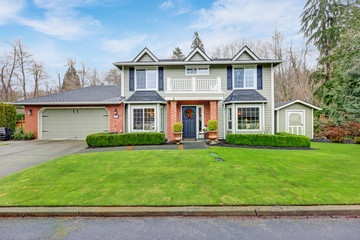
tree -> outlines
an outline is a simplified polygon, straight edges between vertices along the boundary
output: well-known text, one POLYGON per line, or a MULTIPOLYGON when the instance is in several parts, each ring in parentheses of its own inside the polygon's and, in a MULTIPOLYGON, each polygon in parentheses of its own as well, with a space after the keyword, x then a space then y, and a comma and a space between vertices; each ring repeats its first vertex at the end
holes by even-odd
POLYGON ((16 51, 17 57, 18 58, 19 74, 15 73, 22 87, 23 95, 24 99, 27 99, 27 83, 26 72, 28 68, 31 61, 32 54, 25 47, 20 39, 15 39, 13 44, 11 43, 10 43, 16 51))
POLYGON ((80 77, 81 87, 84 88, 86 84, 87 74, 88 76, 89 69, 87 68, 86 67, 84 62, 81 62, 81 69, 78 70, 79 75, 80 77))
POLYGON ((89 74, 90 85, 93 86, 103 85, 103 83, 101 81, 97 70, 95 66, 89 74))
POLYGON ((113 68, 109 70, 109 71, 105 73, 104 82, 108 85, 121 85, 121 73, 118 68, 113 68))
MULTIPOLYGON (((30 72, 33 77, 34 81, 34 90, 33 97, 38 97, 39 95, 39 85, 41 81, 47 79, 48 77, 48 75, 46 71, 45 72, 44 64, 41 62, 36 62, 34 59, 31 64, 31 67, 30 72)), ((45 92, 48 92, 48 88, 47 91, 45 92)))
POLYGON ((15 47, 12 45, 12 51, 4 54, 3 58, 0 62, 1 66, 0 79, 2 87, 1 89, 2 93, 1 95, 2 100, 7 101, 5 102, 12 101, 13 99, 13 79, 15 71, 18 66, 18 62, 17 55, 15 47))
POLYGON ((67 64, 68 68, 63 80, 62 89, 63 90, 67 91, 79 88, 81 87, 80 79, 76 69, 75 70, 76 60, 72 59, 68 59, 68 63, 67 64))
POLYGON ((184 57, 184 55, 182 51, 179 47, 175 47, 174 51, 173 49, 173 54, 172 58, 175 59, 183 59, 184 57))
POLYGON ((196 49, 194 48, 199 47, 204 53, 205 51, 204 46, 201 39, 200 39, 199 35, 197 31, 194 32, 193 40, 191 46, 192 49, 196 49))

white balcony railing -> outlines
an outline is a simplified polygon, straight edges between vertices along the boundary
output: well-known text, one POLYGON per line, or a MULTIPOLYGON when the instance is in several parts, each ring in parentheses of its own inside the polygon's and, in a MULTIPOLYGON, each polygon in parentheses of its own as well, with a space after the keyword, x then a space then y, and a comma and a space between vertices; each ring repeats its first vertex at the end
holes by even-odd
POLYGON ((221 78, 219 77, 215 79, 198 79, 194 78, 188 79, 177 79, 167 78, 167 91, 184 92, 191 91, 220 92, 221 90, 221 78))

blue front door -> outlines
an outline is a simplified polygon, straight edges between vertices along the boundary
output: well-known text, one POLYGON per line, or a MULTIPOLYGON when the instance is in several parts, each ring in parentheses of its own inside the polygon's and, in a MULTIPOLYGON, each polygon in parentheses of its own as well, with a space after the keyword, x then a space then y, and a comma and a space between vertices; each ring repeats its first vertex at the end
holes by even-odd
POLYGON ((183 138, 186 139, 192 139, 196 138, 196 107, 194 106, 183 106, 182 109, 183 129, 183 138))

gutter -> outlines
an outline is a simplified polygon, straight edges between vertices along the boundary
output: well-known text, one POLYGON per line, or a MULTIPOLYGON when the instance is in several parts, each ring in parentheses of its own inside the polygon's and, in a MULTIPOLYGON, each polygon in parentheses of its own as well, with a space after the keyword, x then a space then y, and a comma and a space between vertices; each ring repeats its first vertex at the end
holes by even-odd
POLYGON ((40 102, 22 103, 14 103, 14 105, 21 105, 25 106, 30 105, 30 106, 39 105, 49 106, 54 105, 107 105, 120 104, 124 101, 123 100, 119 102, 40 102))
POLYGON ((156 62, 117 62, 113 63, 113 65, 118 66, 146 66, 153 65, 157 66, 162 65, 228 65, 249 64, 268 64, 272 63, 275 64, 279 64, 283 62, 282 60, 268 60, 248 61, 218 61, 214 60, 216 61, 203 61, 197 62, 193 61, 183 62, 185 61, 175 62, 165 62, 167 61, 161 62, 162 61, 156 62))

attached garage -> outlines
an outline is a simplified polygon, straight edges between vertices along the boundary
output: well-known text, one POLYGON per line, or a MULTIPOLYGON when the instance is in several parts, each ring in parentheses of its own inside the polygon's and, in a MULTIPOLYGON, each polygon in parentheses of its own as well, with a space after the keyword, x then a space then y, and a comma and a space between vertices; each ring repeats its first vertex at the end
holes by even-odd
POLYGON ((60 109, 56 108, 50 109, 45 108, 41 113, 41 130, 40 134, 42 139, 85 139, 87 135, 94 133, 105 132, 109 131, 109 115, 108 111, 104 108, 70 108, 60 109))
POLYGON ((304 135, 310 138, 313 138, 313 120, 314 110, 321 110, 321 108, 315 106, 300 100, 292 100, 285 102, 280 102, 275 104, 275 126, 276 132, 286 132, 291 134, 300 135, 304 135))

